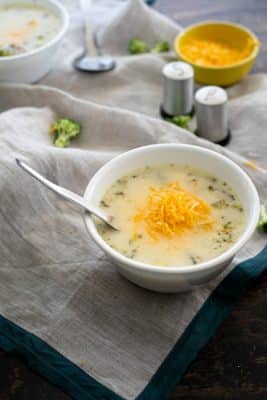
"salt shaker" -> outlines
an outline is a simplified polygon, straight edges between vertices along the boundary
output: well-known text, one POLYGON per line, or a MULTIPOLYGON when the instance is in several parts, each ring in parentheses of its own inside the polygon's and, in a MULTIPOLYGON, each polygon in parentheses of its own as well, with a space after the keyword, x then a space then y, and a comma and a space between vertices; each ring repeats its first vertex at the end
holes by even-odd
POLYGON ((195 107, 197 126, 197 133, 199 136, 218 144, 225 145, 230 141, 230 134, 228 124, 228 98, 225 90, 216 86, 206 86, 198 90, 195 95, 195 107))
POLYGON ((182 62, 172 62, 165 65, 162 72, 163 74, 163 102, 161 106, 161 113, 163 117, 174 117, 172 116, 191 114, 193 109, 193 101, 194 79, 194 73, 193 68, 189 64, 182 62))

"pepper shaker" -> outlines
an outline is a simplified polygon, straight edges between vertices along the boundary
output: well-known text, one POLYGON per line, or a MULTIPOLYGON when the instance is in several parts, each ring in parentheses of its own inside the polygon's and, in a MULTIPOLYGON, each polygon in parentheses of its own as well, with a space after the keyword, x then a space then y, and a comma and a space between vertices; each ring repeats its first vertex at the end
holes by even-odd
POLYGON ((230 141, 230 133, 228 125, 228 97, 225 90, 216 86, 206 86, 198 90, 195 95, 195 106, 197 126, 197 133, 199 136, 218 144, 225 145, 230 141))
POLYGON ((194 79, 194 73, 193 68, 189 64, 182 62, 172 62, 165 65, 162 71, 163 75, 163 102, 161 106, 161 113, 163 117, 171 117, 179 115, 184 115, 191 114, 193 110, 193 101, 194 79))

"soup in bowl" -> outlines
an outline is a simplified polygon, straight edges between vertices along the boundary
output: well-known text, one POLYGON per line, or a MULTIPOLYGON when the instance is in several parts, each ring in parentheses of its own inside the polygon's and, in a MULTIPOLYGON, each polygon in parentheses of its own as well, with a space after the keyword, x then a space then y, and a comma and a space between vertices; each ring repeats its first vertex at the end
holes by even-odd
POLYGON ((0 27, 0 57, 8 57, 27 52, 38 48, 48 42, 56 36, 60 30, 61 26, 61 22, 59 16, 51 10, 39 4, 23 4, 11 3, 7 4, 0 4, 0 20, 2 21, 0 27))
POLYGON ((1 21, 0 28, 0 82, 20 82, 27 83, 34 82, 46 74, 53 65, 57 50, 66 32, 69 20, 67 12, 64 7, 55 0, 0 0, 0 17, 1 21))
POLYGON ((114 219, 113 221, 120 231, 113 231, 91 216, 85 216, 86 225, 92 237, 112 260, 122 275, 137 284, 149 289, 165 292, 175 292, 187 290, 204 283, 216 276, 229 264, 236 253, 250 237, 256 226, 259 213, 259 201, 256 189, 250 179, 238 166, 228 159, 212 151, 191 145, 162 144, 143 147, 132 150, 117 157, 108 163, 97 172, 86 189, 85 198, 89 202, 104 208, 114 219))

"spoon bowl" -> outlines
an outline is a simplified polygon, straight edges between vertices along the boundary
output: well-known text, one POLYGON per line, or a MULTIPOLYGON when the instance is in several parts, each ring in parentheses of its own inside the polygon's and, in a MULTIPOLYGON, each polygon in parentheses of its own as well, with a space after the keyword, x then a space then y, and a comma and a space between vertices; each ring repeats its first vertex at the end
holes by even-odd
POLYGON ((90 17, 88 15, 88 4, 91 5, 90 0, 80 0, 82 10, 84 17, 85 44, 84 53, 80 56, 74 60, 73 65, 75 69, 85 72, 93 73, 102 72, 107 72, 115 68, 116 64, 113 58, 107 55, 102 55, 99 47, 97 44, 96 36, 93 32, 91 25, 90 17))
POLYGON ((96 57, 85 55, 83 55, 74 60, 74 67, 79 70, 85 72, 106 72, 111 70, 114 69, 116 64, 113 58, 109 56, 96 56, 96 57))

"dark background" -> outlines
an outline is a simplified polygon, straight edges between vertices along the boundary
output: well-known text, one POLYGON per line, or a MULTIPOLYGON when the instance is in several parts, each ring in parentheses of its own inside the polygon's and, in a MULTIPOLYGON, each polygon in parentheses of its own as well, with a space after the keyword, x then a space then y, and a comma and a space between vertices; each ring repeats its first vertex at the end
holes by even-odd
MULTIPOLYGON (((265 275, 241 300, 230 317, 221 327, 211 342, 205 347, 182 380, 170 400, 267 400, 267 276, 265 275)), ((267 0, 158 0, 156 8, 174 19, 183 26, 203 20, 228 20, 244 24, 258 35, 262 45, 261 51, 254 68, 254 72, 264 72, 267 68, 267 0)), ((29 369, 19 358, 0 351, 0 400, 70 400, 68 396, 29 369)))

